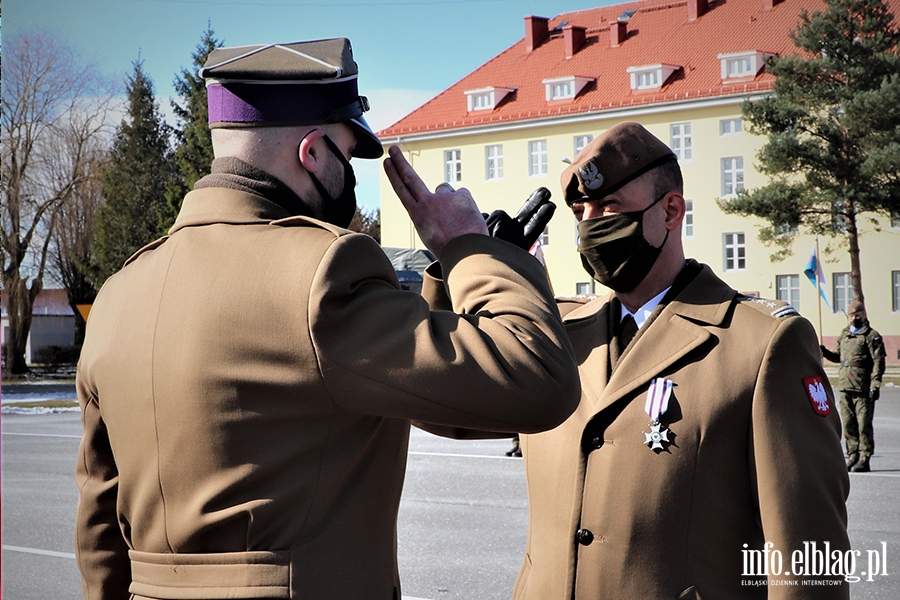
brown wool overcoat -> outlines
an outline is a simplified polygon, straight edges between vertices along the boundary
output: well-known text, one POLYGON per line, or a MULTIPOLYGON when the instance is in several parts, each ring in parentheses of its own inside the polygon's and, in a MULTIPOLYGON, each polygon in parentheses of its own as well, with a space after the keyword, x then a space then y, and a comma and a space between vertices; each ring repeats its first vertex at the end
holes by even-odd
POLYGON ((543 270, 526 252, 485 236, 464 236, 448 243, 442 258, 456 312, 432 312, 420 295, 402 291, 388 260, 371 238, 288 213, 260 196, 227 189, 206 188, 189 193, 170 235, 142 250, 104 285, 92 310, 76 379, 84 427, 77 468, 80 499, 77 511, 76 548, 86 598, 93 600, 136 598, 207 598, 397 599, 396 518, 405 469, 410 419, 475 429, 537 431, 557 426, 573 411, 579 396, 577 369, 543 270))
POLYGON ((744 551, 771 542, 783 559, 782 571, 791 571, 793 553, 813 541, 821 551, 827 541, 832 551, 849 549, 845 503, 850 488, 840 445, 840 422, 811 325, 784 303, 743 297, 705 268, 641 330, 612 373, 610 369, 611 296, 585 303, 560 305, 580 367, 583 396, 578 409, 566 422, 549 432, 522 436, 529 495, 530 521, 525 560, 515 587, 514 600, 652 600, 676 599, 731 600, 742 598, 848 598, 849 586, 776 585, 758 588, 744 582, 761 578, 745 576, 744 551), (650 381, 663 377, 675 382, 668 410, 661 420, 674 442, 657 453, 644 443, 650 420, 644 409, 650 381), (816 408, 803 379, 817 377, 824 383, 830 413, 821 417, 816 408))

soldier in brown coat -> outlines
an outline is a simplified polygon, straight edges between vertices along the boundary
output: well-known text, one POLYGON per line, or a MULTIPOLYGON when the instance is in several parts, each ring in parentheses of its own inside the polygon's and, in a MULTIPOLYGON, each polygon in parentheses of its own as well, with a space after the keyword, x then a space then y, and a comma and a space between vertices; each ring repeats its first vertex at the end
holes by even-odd
MULTIPOLYGON (((605 297, 561 300, 560 309, 580 367, 582 399, 574 414, 555 430, 521 436, 528 487, 530 518, 525 559, 514 589, 514 600, 731 600, 749 598, 848 598, 850 587, 832 561, 849 550, 845 505, 849 484, 840 446, 840 424, 811 325, 787 304, 739 295, 707 267, 684 257, 680 234, 685 208, 680 169, 672 150, 637 123, 619 123, 589 144, 562 175, 563 192, 579 223, 580 253, 587 272, 614 291, 605 297)), ((478 433, 443 430, 444 435, 471 436, 478 433)))
POLYGON ((79 496, 75 545, 86 599, 205 598, 400 599, 396 556, 396 519, 405 469, 410 419, 468 428, 534 432, 557 426, 572 412, 579 394, 577 369, 543 270, 527 253, 488 236, 484 220, 467 191, 428 191, 395 147, 384 166, 426 244, 444 266, 455 311, 432 312, 420 295, 402 291, 388 259, 371 238, 344 230, 355 210, 351 157, 378 158, 383 150, 361 115, 368 105, 357 93, 357 72, 347 39, 218 49, 201 72, 207 81, 215 157, 212 172, 190 191, 168 236, 139 251, 103 286, 92 311, 76 380, 84 427, 77 468, 79 496))
POLYGON ((840 575, 791 561, 794 552, 814 547, 823 552, 848 551, 845 502, 849 488, 840 445, 840 423, 820 360, 814 330, 795 310, 783 303, 742 296, 714 275, 710 268, 684 257, 679 230, 685 210, 680 169, 670 149, 637 123, 620 123, 590 143, 562 175, 562 189, 579 222, 580 251, 586 270, 614 292, 595 300, 563 304, 564 321, 580 367, 583 395, 578 409, 564 424, 548 432, 522 436, 530 503, 530 526, 525 561, 514 591, 516 600, 601 600, 676 599, 799 598, 847 598, 850 588, 840 575), (840 582, 837 586, 814 585, 824 579, 840 582), (777 551, 783 562, 769 560, 777 551))

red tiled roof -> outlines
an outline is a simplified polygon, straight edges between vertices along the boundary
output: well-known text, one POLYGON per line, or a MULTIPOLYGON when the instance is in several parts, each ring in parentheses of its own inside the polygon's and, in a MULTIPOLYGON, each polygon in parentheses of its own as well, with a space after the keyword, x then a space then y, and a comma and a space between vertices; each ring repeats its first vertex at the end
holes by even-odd
POLYGON ((766 11, 763 0, 716 0, 709 2, 708 12, 694 21, 688 21, 687 1, 657 0, 640 0, 632 2, 561 14, 549 20, 550 31, 564 23, 586 28, 586 43, 572 58, 566 58, 564 37, 560 29, 529 54, 525 52, 525 37, 395 124, 379 132, 380 137, 387 138, 418 133, 474 127, 694 99, 725 96, 771 90, 774 78, 764 72, 736 83, 722 83, 719 54, 753 51, 784 55, 798 52, 788 34, 797 27, 800 11, 816 12, 824 10, 824 0, 784 0, 766 11), (660 63, 681 66, 657 91, 637 92, 631 90, 627 68, 660 63), (571 102, 546 102, 543 79, 582 76, 596 78, 571 102), (466 91, 492 86, 517 88, 492 111, 467 111, 466 91), (617 47, 611 47, 609 24, 626 10, 636 11, 627 23, 627 38, 617 47))

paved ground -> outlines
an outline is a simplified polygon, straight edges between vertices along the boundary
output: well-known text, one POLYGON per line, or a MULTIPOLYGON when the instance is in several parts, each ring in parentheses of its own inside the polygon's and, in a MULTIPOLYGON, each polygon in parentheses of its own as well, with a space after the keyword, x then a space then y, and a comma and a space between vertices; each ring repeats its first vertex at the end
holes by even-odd
MULTIPOLYGON (((521 461, 504 457, 509 441, 460 442, 448 441, 414 430, 399 523, 400 568, 405 597, 435 600, 508 600, 521 561, 527 515, 524 476, 521 461)), ((72 526, 77 495, 72 475, 81 425, 77 412, 45 415, 2 415, 2 594, 10 600, 74 600, 82 597, 73 552, 72 526)), ((867 552, 887 554, 887 574, 863 579, 851 587, 853 600, 897 600, 900 590, 900 387, 888 388, 876 408, 877 453, 871 474, 852 474, 849 506, 851 537, 855 548, 863 551, 856 572, 866 570, 867 552)))

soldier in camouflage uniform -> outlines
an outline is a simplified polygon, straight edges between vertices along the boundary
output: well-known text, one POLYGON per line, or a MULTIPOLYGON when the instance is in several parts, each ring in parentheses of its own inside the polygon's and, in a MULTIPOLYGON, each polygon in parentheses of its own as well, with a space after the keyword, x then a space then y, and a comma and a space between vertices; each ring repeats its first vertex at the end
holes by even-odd
POLYGON ((870 472, 869 460, 874 451, 873 419, 874 415, 874 402, 879 398, 882 379, 885 369, 885 349, 882 337, 869 323, 864 305, 858 301, 852 301, 848 308, 850 324, 841 331, 834 351, 822 346, 823 356, 831 362, 840 362, 839 379, 839 388, 841 392, 841 410, 847 455, 847 469, 854 472, 870 472))

